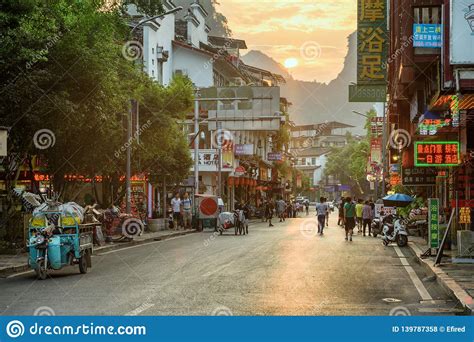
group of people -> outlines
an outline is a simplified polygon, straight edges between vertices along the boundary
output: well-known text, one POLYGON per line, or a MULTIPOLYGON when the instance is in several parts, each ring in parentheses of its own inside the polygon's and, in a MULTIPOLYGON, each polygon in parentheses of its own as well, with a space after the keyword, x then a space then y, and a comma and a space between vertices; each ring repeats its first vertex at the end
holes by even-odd
POLYGON ((179 193, 176 193, 174 198, 171 200, 171 204, 173 215, 173 228, 177 230, 181 229, 187 229, 191 228, 192 222, 192 202, 190 197, 187 191, 181 198, 179 193))
POLYGON ((268 199, 264 202, 262 204, 261 208, 263 212, 262 221, 269 222, 269 227, 273 227, 272 220, 275 213, 280 222, 284 222, 288 218, 296 218, 298 214, 305 205, 308 213, 309 209, 309 201, 306 205, 305 203, 301 204, 294 201, 286 201, 280 197, 275 201, 268 199))
POLYGON ((351 197, 343 198, 339 206, 339 214, 338 225, 345 227, 345 240, 352 241, 354 227, 355 229, 356 225, 358 229, 358 233, 362 233, 365 237, 368 227, 368 235, 371 236, 371 225, 375 215, 375 205, 372 200, 368 200, 358 199, 357 201, 353 201, 351 197))

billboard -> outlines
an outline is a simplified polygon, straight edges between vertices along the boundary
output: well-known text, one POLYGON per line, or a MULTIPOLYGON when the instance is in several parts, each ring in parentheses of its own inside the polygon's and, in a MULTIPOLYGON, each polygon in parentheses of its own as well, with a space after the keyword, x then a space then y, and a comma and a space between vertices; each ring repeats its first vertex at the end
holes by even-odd
POLYGON ((442 32, 440 24, 413 24, 413 46, 420 48, 442 48, 442 32))
POLYGON ((451 0, 450 5, 450 46, 449 50, 450 52, 450 64, 474 64, 474 0, 451 0))
POLYGON ((415 166, 420 167, 432 167, 436 166, 441 167, 458 166, 460 163, 460 143, 457 141, 424 141, 422 142, 415 142, 414 146, 415 160, 415 166))

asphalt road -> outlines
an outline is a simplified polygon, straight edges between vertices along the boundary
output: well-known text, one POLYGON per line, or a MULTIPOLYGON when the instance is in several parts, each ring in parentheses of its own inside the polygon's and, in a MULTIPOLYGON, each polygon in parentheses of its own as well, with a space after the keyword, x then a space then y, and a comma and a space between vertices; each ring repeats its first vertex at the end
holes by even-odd
POLYGON ((57 315, 322 315, 452 315, 457 313, 456 304, 433 279, 424 274, 409 248, 384 247, 378 238, 356 235, 352 243, 344 241, 343 229, 335 225, 336 213, 332 218, 324 236, 314 236, 315 218, 313 213, 307 217, 290 219, 271 228, 264 223, 252 224, 249 236, 236 236, 230 233, 220 236, 211 232, 197 233, 173 239, 110 252, 93 257, 93 268, 85 275, 79 274, 77 267, 56 271, 45 281, 36 280, 31 272, 0 280, 0 314, 5 315, 25 315, 53 313, 57 315))

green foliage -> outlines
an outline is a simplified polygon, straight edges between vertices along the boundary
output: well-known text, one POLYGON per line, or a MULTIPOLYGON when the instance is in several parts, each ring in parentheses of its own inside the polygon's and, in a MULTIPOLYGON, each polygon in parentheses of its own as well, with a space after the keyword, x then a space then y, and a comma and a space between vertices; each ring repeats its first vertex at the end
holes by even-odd
MULTIPOLYGON (((12 127, 8 141, 9 154, 18 156, 22 160, 30 160, 35 155, 41 155, 46 163, 46 172, 53 177, 56 190, 64 188, 64 174, 98 175, 116 179, 125 172, 125 154, 122 150, 125 143, 124 118, 130 109, 130 98, 138 99, 140 103, 140 125, 151 123, 142 129, 139 146, 133 139, 134 158, 133 171, 138 172, 165 174, 170 173, 177 178, 185 178, 190 166, 189 152, 185 138, 177 126, 176 119, 181 118, 190 109, 192 102, 192 87, 189 80, 178 78, 167 88, 161 87, 149 79, 142 71, 140 65, 126 59, 122 53, 123 45, 128 38, 130 30, 121 16, 121 8, 110 8, 104 11, 104 1, 94 0, 24 0, 19 2, 14 0, 2 2, 0 49, 0 65, 2 92, 0 99, 0 125, 12 127), (32 139, 39 129, 47 129, 54 133, 55 144, 48 149, 38 149, 32 139)), ((138 1, 142 6, 149 5, 148 10, 154 13, 161 11, 161 1, 138 1)), ((3 166, 8 170, 10 164, 4 159, 3 166)), ((13 186, 16 180, 10 179, 13 186)))

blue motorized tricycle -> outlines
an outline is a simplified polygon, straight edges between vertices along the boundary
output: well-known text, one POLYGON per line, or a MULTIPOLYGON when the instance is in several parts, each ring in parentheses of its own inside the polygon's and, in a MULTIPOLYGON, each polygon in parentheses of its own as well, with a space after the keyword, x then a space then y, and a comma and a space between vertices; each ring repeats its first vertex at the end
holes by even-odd
POLYGON ((46 279, 49 270, 59 270, 66 266, 71 266, 78 265, 80 273, 85 274, 91 265, 91 258, 93 247, 93 231, 86 225, 80 225, 77 217, 70 213, 65 211, 41 211, 34 213, 29 225, 28 243, 29 255, 29 266, 34 269, 38 278, 42 280, 46 279))

